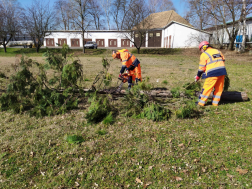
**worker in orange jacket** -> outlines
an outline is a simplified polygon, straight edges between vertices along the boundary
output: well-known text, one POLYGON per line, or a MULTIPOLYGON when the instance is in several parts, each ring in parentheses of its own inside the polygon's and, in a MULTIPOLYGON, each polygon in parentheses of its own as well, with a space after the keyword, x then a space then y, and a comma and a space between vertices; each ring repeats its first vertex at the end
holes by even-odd
POLYGON ((141 73, 141 69, 140 62, 137 58, 126 49, 121 49, 123 50, 117 50, 119 51, 113 50, 112 52, 112 56, 115 60, 115 58, 120 59, 122 63, 122 67, 120 71, 119 77, 121 77, 121 74, 124 74, 125 69, 129 76, 128 85, 128 89, 130 89, 133 84, 133 83, 135 80, 137 84, 138 81, 142 81, 141 73))
POLYGON ((209 43, 206 41, 202 41, 199 45, 199 49, 202 53, 200 57, 199 67, 197 75, 195 77, 195 81, 198 81, 202 75, 202 79, 206 78, 202 91, 199 97, 198 105, 203 106, 206 104, 207 100, 213 89, 214 88, 215 89, 213 94, 212 105, 214 106, 218 106, 219 100, 220 102, 221 95, 223 91, 225 75, 227 75, 227 73, 224 62, 225 62, 225 58, 223 54, 218 50, 211 47, 209 43))

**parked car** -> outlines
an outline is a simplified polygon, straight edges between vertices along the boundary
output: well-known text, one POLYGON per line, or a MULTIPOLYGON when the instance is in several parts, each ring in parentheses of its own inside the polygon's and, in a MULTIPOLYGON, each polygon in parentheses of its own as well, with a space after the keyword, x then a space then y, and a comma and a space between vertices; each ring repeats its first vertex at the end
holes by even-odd
POLYGON ((97 43, 93 41, 90 41, 86 42, 87 43, 83 46, 86 48, 90 48, 97 49, 97 43))

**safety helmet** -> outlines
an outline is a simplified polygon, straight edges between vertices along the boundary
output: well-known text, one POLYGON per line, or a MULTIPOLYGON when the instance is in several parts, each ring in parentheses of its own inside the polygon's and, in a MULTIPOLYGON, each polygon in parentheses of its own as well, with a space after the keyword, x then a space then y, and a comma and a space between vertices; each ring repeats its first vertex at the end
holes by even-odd
POLYGON ((205 50, 206 50, 209 45, 210 44, 206 41, 202 41, 199 45, 199 49, 200 51, 202 47, 204 51, 205 50))
POLYGON ((120 56, 120 52, 116 51, 114 51, 113 49, 112 54, 113 59, 118 58, 119 60, 120 56))

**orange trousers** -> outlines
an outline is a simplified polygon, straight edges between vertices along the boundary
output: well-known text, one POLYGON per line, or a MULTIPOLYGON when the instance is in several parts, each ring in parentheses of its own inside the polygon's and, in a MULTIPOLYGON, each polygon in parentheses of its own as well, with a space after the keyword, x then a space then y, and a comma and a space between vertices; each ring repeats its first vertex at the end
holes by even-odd
POLYGON ((199 97, 198 105, 204 106, 206 104, 207 100, 213 89, 214 87, 215 89, 213 94, 212 105, 214 106, 218 106, 219 100, 220 102, 221 95, 223 91, 225 75, 221 75, 223 76, 213 77, 206 78, 202 91, 199 97))

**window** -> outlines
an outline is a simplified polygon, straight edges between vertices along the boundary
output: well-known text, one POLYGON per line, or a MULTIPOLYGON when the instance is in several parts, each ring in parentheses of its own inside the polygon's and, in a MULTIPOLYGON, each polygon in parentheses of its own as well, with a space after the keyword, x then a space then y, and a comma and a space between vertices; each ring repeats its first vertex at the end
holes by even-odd
POLYGON ((116 45, 116 41, 114 41, 114 45, 116 45))
POLYGON ((160 33, 156 33, 156 37, 160 37, 160 33))
POLYGON ((101 41, 101 45, 103 45, 103 41, 101 41))
POLYGON ((136 39, 138 36, 138 34, 135 34, 136 39))
POLYGON ((110 45, 112 45, 112 41, 110 41, 110 45))
POLYGON ((149 37, 153 37, 153 33, 149 33, 149 37))
POLYGON ((76 42, 78 46, 78 39, 76 42))
POLYGON ((127 45, 129 45, 129 41, 127 41, 127 45))

